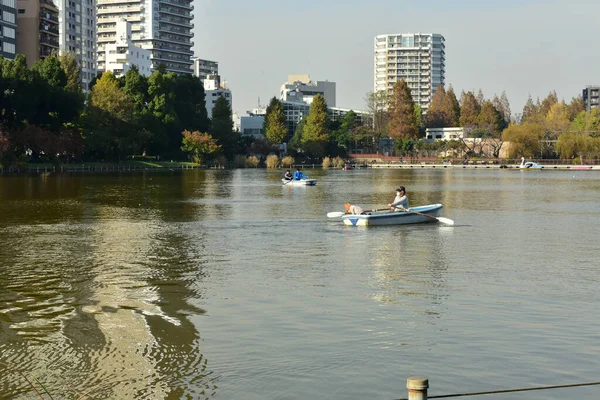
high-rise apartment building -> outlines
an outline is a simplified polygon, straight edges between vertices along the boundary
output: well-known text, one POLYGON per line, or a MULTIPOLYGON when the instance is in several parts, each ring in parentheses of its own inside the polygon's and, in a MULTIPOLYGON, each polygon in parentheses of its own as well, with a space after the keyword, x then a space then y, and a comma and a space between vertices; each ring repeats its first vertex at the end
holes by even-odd
POLYGON ((588 86, 583 89, 582 95, 585 108, 586 111, 591 111, 595 107, 600 107, 600 86, 588 86))
POLYGON ((203 83, 207 76, 212 75, 218 75, 218 62, 196 58, 193 58, 193 74, 198 77, 203 83))
POLYGON ((50 56, 54 52, 58 52, 59 48, 59 36, 58 9, 52 0, 17 0, 17 7, 18 11, 17 18, 17 41, 18 53, 26 56, 28 66, 31 67, 38 61, 50 56))
POLYGON ((439 34, 403 33, 405 34, 387 34, 375 36, 374 45, 375 50, 374 61, 374 90, 391 92, 395 83, 401 79, 405 80, 410 88, 414 102, 422 107, 425 112, 430 104, 437 86, 445 84, 445 38, 439 34))
POLYGON ((16 13, 17 15, 16 0, 0 0, 0 56, 9 59, 14 59, 16 54, 17 44, 16 38, 17 20, 16 13))
POLYGON ((61 53, 68 52, 74 53, 77 57, 79 61, 81 69, 80 76, 83 90, 87 90, 91 81, 96 77, 96 0, 54 0, 59 10, 59 45, 61 53))
POLYGON ((332 107, 336 107, 336 82, 320 81, 313 82, 308 74, 302 74, 298 75, 288 75, 288 81, 281 86, 280 93, 280 101, 303 102, 311 104, 313 99, 317 94, 321 94, 325 99, 328 106, 332 107))
POLYGON ((111 71, 117 78, 124 75, 130 70, 132 66, 136 66, 140 75, 149 76, 151 73, 151 68, 150 51, 134 45, 131 39, 131 24, 124 19, 117 20, 117 39, 115 43, 110 43, 103 45, 103 48, 98 51, 98 72, 111 71))
MULTIPOLYGON (((131 24, 132 40, 135 45, 151 51, 151 66, 153 71, 162 63, 169 72, 192 74, 192 30, 193 26, 191 13, 193 9, 192 0, 97 0, 98 46, 98 56, 102 57, 107 43, 116 43, 117 37, 116 24, 119 19, 124 18, 131 24)), ((104 60, 99 59, 100 64, 104 60)))

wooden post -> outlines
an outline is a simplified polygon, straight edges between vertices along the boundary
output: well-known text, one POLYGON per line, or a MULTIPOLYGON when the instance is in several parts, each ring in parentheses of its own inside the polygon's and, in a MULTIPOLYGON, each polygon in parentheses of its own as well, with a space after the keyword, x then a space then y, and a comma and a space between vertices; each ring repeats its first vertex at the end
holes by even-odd
POLYGON ((428 379, 425 377, 417 376, 407 377, 408 400, 427 400, 428 379))

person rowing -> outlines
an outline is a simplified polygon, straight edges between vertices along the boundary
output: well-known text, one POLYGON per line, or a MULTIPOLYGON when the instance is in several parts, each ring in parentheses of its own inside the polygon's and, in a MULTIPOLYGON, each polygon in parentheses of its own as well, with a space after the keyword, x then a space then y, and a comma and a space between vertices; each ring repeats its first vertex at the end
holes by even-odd
POLYGON ((303 179, 307 179, 309 177, 305 175, 300 171, 300 168, 297 168, 296 172, 294 174, 294 180, 298 181, 303 179))
POLYGON ((406 194, 405 186, 401 186, 396 189, 396 196, 393 202, 394 203, 389 203, 388 206, 394 211, 404 211, 408 209, 408 198, 406 194))

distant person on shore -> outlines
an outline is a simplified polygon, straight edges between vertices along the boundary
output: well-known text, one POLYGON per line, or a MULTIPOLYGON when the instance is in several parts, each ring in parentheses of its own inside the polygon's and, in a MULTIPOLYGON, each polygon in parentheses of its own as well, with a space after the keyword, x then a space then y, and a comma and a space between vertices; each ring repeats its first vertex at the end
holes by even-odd
POLYGON ((360 207, 355 205, 349 204, 351 203, 347 203, 345 204, 346 214, 348 214, 359 215, 364 213, 364 210, 360 207))
POLYGON ((284 175, 284 179, 290 181, 288 180, 293 180, 293 176, 290 170, 289 169, 287 170, 286 171, 284 175))
POLYGON ((300 168, 297 168, 296 172, 294 174, 294 180, 299 180, 306 179, 309 177, 305 175, 300 171, 300 168))
POLYGON ((400 186, 396 191, 396 196, 393 202, 387 205, 393 210, 396 211, 402 211, 408 209, 408 198, 406 194, 406 191, 404 186, 400 186))

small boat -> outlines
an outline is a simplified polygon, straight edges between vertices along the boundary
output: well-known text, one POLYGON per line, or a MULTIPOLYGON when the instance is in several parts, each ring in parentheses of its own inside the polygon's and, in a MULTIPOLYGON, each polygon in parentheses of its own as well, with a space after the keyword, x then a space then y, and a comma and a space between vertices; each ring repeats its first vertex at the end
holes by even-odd
POLYGON ((434 204, 410 208, 409 211, 374 211, 369 213, 357 215, 343 215, 342 219, 345 225, 358 226, 373 226, 396 225, 421 223, 436 222, 443 207, 443 204, 434 204))
POLYGON ((317 179, 308 179, 294 180, 290 180, 282 179, 282 183, 285 185, 296 186, 312 186, 316 185, 317 181, 317 179))
POLYGON ((523 156, 521 159, 521 163, 519 167, 522 170, 539 170, 543 169, 543 166, 534 162, 525 162, 525 160, 523 156))
POLYGON ((343 168, 343 170, 352 170, 356 168, 352 165, 350 164, 345 164, 343 168))

